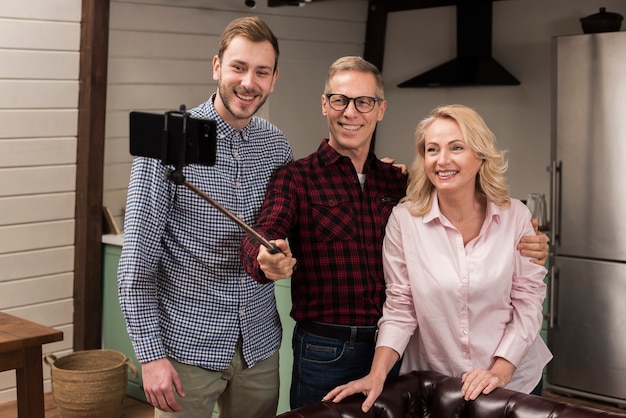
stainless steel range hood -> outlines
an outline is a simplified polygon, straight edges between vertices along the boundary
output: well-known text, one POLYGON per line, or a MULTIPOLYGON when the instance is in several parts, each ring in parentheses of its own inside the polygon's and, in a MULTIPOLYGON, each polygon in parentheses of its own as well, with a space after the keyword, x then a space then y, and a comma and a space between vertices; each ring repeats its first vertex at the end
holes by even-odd
POLYGON ((487 86, 506 85, 519 85, 520 81, 516 78, 491 56, 492 30, 492 0, 480 0, 474 1, 460 0, 457 4, 457 57, 452 60, 430 70, 398 85, 400 88, 434 87, 487 86))

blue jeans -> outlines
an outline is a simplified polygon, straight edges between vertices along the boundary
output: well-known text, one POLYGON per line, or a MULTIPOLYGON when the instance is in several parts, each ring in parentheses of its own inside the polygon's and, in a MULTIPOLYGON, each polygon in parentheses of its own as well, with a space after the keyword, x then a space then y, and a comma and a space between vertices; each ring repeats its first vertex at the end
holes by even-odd
MULTIPOLYGON (((320 402, 326 394, 337 386, 362 377, 369 373, 375 350, 375 342, 344 341, 338 339, 322 337, 306 332, 296 324, 294 331, 292 343, 294 358, 290 397, 290 405, 292 409, 320 402)), ((398 361, 387 377, 398 376, 400 361, 398 361)))

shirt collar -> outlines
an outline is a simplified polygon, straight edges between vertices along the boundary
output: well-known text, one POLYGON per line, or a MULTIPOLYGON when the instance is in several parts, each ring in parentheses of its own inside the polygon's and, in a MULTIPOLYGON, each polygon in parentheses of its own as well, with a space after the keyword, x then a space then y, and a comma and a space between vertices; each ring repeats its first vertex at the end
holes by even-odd
MULTIPOLYGON (((324 166, 329 166, 335 164, 343 159, 348 159, 350 158, 338 153, 334 148, 329 145, 329 139, 325 137, 322 141, 318 149, 321 161, 324 166)), ((371 150, 368 155, 367 160, 365 164, 365 173, 368 173, 368 168, 375 164, 378 160, 374 153, 371 150)))
MULTIPOLYGON (((436 191, 433 191, 432 205, 430 210, 423 216, 423 222, 427 223, 431 222, 436 219, 439 219, 440 223, 445 225, 449 225, 449 221, 444 217, 440 210, 438 202, 438 197, 436 191)), ((502 214, 501 208, 493 202, 487 199, 486 225, 491 221, 500 223, 501 212, 502 214)))

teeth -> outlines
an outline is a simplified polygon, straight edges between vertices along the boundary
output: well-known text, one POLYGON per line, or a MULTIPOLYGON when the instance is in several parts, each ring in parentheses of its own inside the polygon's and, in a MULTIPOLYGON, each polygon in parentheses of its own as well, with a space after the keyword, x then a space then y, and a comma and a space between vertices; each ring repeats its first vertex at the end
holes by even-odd
POLYGON ((239 94, 237 96, 241 99, 246 101, 250 101, 254 99, 254 96, 247 96, 239 94))
POLYGON ((354 131, 360 128, 360 125, 344 125, 346 124, 342 125, 344 129, 354 131))
POLYGON ((458 172, 454 171, 441 171, 436 174, 441 177, 450 177, 456 174, 458 172))

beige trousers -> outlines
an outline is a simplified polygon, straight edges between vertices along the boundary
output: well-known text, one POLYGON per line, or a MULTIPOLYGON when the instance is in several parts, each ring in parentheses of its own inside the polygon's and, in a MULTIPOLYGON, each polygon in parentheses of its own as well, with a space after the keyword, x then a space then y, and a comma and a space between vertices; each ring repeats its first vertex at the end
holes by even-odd
POLYGON ((235 355, 229 368, 223 371, 213 371, 194 366, 182 364, 170 359, 181 380, 186 397, 182 398, 177 396, 177 400, 184 411, 177 413, 168 413, 155 409, 155 418, 211 418, 216 405, 219 412, 219 418, 265 418, 275 416, 277 411, 279 388, 279 355, 277 351, 269 359, 256 365, 252 368, 248 368, 243 358, 240 344, 238 344, 235 355))

